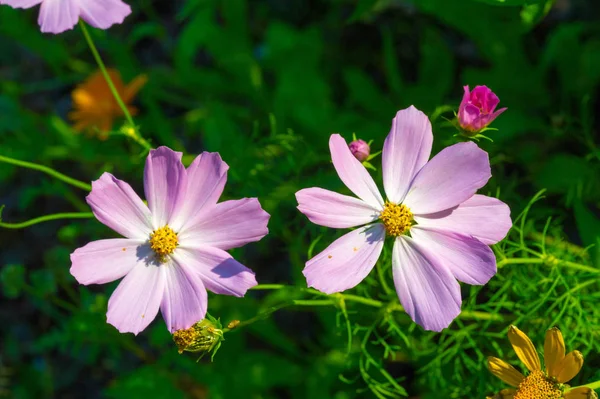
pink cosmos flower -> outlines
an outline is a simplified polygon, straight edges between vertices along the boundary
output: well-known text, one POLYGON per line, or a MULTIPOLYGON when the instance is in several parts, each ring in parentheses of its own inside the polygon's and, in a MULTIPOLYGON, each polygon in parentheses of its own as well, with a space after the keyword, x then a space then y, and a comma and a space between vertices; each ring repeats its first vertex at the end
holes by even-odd
POLYGON ((468 85, 464 87, 464 95, 459 107, 458 116, 459 125, 465 130, 469 132, 478 132, 486 127, 499 115, 508 108, 503 108, 493 112, 499 103, 499 98, 486 86, 476 86, 471 92, 468 85))
POLYGON ((323 251, 308 261, 303 272, 309 286, 328 294, 343 291, 357 285, 368 275, 380 256, 386 236, 393 238, 392 265, 394 283, 401 303, 414 321, 428 330, 441 331, 460 313, 461 299, 458 281, 479 285, 485 284, 496 272, 495 255, 488 246, 504 238, 512 224, 508 206, 495 198, 475 194, 491 177, 488 155, 471 142, 457 144, 443 150, 428 162, 433 140, 431 125, 426 115, 412 106, 397 113, 383 147, 382 160, 383 181, 387 200, 383 199, 373 180, 365 168, 351 153, 344 139, 338 134, 332 135, 329 142, 333 164, 341 180, 358 198, 353 197, 318 188, 303 189, 296 193, 300 211, 316 224, 336 228, 358 227, 336 240, 323 251))
POLYGON ((205 317, 207 306, 207 289, 215 293, 242 297, 249 288, 257 284, 253 272, 235 260, 225 251, 260 239, 268 233, 267 225, 269 216, 261 207, 256 197, 217 203, 225 184, 228 167, 217 153, 201 153, 186 170, 181 161, 182 154, 164 146, 151 151, 147 159, 144 174, 144 189, 148 203, 147 207, 128 184, 107 173, 92 183, 92 190, 86 199, 97 219, 124 237, 94 241, 74 251, 71 255, 72 266, 70 271, 79 283, 86 285, 107 283, 124 277, 110 298, 106 320, 121 332, 139 333, 147 327, 160 309, 170 332, 186 328, 205 317))
POLYGON ((370 153, 370 147, 367 142, 361 139, 353 141, 349 144, 349 148, 352 154, 360 161, 365 161, 369 157, 370 153))
POLYGON ((73 28, 78 21, 80 17, 89 24, 94 27, 102 29, 106 29, 114 24, 123 22, 124 18, 131 13, 131 7, 120 0, 0 0, 0 4, 8 5, 14 8, 21 8, 26 9, 41 4, 40 12, 38 20, 42 32, 58 34, 73 28))

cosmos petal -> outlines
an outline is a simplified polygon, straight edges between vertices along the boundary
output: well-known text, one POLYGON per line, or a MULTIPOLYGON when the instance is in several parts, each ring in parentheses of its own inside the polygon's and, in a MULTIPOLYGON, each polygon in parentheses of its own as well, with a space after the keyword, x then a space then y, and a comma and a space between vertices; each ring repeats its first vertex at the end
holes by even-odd
POLYGON ((125 276, 111 296, 108 303, 107 322, 115 327, 122 333, 130 332, 136 335, 147 327, 157 315, 163 297, 165 286, 165 275, 161 269, 165 265, 153 263, 148 263, 144 264, 138 264, 125 276))
POLYGON ((392 128, 384 143, 382 155, 382 166, 384 187, 388 200, 394 203, 401 203, 405 196, 415 175, 427 162, 431 153, 433 138, 431 123, 426 115, 411 105, 408 109, 399 110, 392 122, 392 128))
POLYGON ((306 263, 303 273, 307 280, 307 285, 327 294, 339 292, 352 288, 361 282, 370 272, 379 258, 384 244, 385 232, 383 225, 379 223, 358 228, 344 235, 336 240, 320 253, 315 256, 306 263))
POLYGON ((357 198, 340 194, 335 192, 319 188, 314 187, 300 190, 295 194, 298 202, 298 209, 313 223, 323 226, 337 228, 346 228, 360 226, 374 221, 378 219, 380 212, 365 202, 357 198))

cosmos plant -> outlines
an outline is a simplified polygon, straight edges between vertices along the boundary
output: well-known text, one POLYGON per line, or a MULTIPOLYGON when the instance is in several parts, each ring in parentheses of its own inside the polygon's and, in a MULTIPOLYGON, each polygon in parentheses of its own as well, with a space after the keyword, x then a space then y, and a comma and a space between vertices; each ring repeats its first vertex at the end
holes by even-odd
POLYGON ((269 216, 261 207, 256 197, 217 203, 225 185, 228 167, 216 153, 201 153, 186 170, 181 161, 182 154, 162 146, 148 154, 144 175, 144 188, 148 202, 147 207, 128 184, 106 172, 94 183, 87 201, 97 219, 126 238, 98 240, 78 249, 71 255, 71 274, 82 284, 101 284, 124 278, 111 297, 108 306, 107 321, 121 332, 138 333, 146 328, 155 317, 160 309, 170 332, 186 329, 205 317, 207 308, 207 289, 218 294, 243 296, 256 282, 253 272, 235 260, 225 251, 260 239, 268 233, 267 224, 269 216))
POLYGON ((503 239, 512 225, 508 206, 495 198, 475 194, 477 190, 484 186, 491 176, 488 155, 471 142, 457 144, 443 150, 428 162, 433 142, 431 125, 426 115, 413 107, 397 112, 383 147, 382 160, 383 181, 387 200, 383 199, 367 170, 354 156, 343 138, 336 134, 331 136, 329 143, 333 164, 341 180, 358 198, 351 197, 320 188, 303 189, 297 193, 298 209, 315 224, 335 228, 357 228, 343 236, 306 263, 304 271, 309 286, 329 294, 353 288, 369 274, 380 256, 386 237, 393 238, 392 266, 394 282, 400 301, 413 320, 428 330, 441 331, 460 313, 461 302, 460 287, 456 280, 471 284, 484 285, 496 272, 496 258, 488 246, 503 239))

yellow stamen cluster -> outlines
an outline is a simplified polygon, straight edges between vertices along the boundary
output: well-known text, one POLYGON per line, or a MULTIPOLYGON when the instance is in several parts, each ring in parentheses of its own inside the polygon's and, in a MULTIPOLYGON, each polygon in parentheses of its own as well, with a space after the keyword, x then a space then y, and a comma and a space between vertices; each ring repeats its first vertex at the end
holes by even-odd
POLYGON ((195 341, 194 340, 198 338, 199 334, 193 326, 187 329, 178 330, 173 333, 173 339, 178 348, 180 354, 195 341))
POLYGON ((193 352, 210 352, 223 338, 223 330, 214 325, 209 319, 204 319, 189 327, 191 328, 178 330, 173 333, 173 339, 178 348, 178 351, 181 355, 184 351, 193 352))
POLYGON ((161 262, 164 261, 166 256, 172 254, 175 250, 178 245, 178 238, 176 233, 167 225, 154 231, 150 236, 150 244, 151 248, 156 254, 158 258, 161 262))
POLYGON ((390 202, 386 202, 383 210, 380 214, 379 218, 382 222, 388 234, 392 236, 399 236, 404 234, 409 231, 413 220, 413 215, 409 209, 409 208, 402 204, 395 204, 390 202))
POLYGON ((514 396, 514 399, 558 399, 564 396, 559 384, 550 380, 541 370, 534 370, 520 384, 514 396))

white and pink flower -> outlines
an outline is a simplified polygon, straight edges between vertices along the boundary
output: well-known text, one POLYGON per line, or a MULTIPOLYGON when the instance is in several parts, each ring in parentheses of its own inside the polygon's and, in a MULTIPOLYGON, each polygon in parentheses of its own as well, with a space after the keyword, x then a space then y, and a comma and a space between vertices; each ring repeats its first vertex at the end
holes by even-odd
POLYGON ((414 321, 428 330, 441 331, 460 313, 461 297, 458 281, 483 286, 496 272, 496 258, 489 246, 503 239, 512 225, 509 207, 498 199, 476 194, 477 190, 484 186, 491 176, 488 154, 472 142, 460 143, 444 149, 429 161, 433 139, 431 124, 425 114, 412 107, 399 111, 393 121, 391 131, 385 141, 382 156, 383 183, 387 200, 383 199, 374 181, 360 161, 354 157, 345 140, 338 133, 331 136, 329 143, 333 164, 341 180, 358 198, 353 197, 318 188, 303 189, 296 193, 300 211, 316 224, 336 228, 357 228, 335 241, 323 251, 308 261, 303 272, 309 286, 328 294, 347 290, 359 284, 370 272, 380 256, 386 237, 393 237, 392 267, 394 283, 402 305, 414 321))
POLYGON ((74 251, 71 255, 72 266, 70 271, 80 284, 104 284, 124 277, 110 298, 108 305, 107 321, 121 332, 131 332, 136 334, 145 329, 161 310, 169 331, 184 330, 205 317, 207 306, 207 289, 218 294, 244 296, 247 290, 257 284, 254 273, 231 257, 226 251, 259 240, 268 233, 267 224, 270 217, 261 207, 256 197, 217 203, 226 183, 228 166, 217 153, 201 153, 186 170, 181 161, 182 154, 163 146, 151 151, 147 159, 144 174, 144 189, 148 203, 148 207, 128 184, 107 173, 92 183, 92 190, 86 199, 97 219, 124 237, 94 241, 74 251))

